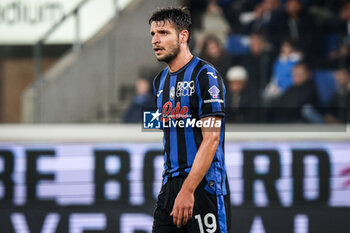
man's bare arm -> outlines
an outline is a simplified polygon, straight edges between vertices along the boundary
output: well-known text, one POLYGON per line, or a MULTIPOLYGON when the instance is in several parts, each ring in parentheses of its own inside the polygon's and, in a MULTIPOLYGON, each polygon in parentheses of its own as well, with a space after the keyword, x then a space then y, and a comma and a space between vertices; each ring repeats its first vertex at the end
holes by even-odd
MULTIPOLYGON (((173 220, 174 224, 178 227, 187 223, 188 220, 192 217, 194 201, 194 193, 196 189, 200 183, 207 172, 211 164, 220 141, 221 127, 214 127, 210 128, 202 128, 202 132, 203 140, 200 146, 196 155, 190 172, 183 184, 181 189, 176 198, 171 215, 173 216, 173 220)), ((201 119, 203 122, 208 120, 215 121, 221 121, 221 117, 209 117, 201 119)))

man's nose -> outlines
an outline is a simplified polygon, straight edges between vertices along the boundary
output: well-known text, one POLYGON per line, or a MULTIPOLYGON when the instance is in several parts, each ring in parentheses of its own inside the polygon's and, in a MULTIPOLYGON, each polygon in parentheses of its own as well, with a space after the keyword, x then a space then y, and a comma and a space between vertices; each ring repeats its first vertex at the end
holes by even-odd
POLYGON ((152 44, 155 44, 160 43, 159 37, 155 34, 152 38, 152 44))

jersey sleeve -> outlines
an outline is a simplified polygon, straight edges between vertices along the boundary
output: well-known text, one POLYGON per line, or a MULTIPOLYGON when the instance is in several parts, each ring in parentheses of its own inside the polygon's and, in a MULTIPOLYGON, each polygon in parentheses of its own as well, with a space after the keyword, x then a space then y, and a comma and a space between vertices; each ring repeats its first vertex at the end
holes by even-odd
POLYGON ((223 81, 221 77, 213 67, 209 66, 205 66, 200 72, 197 77, 196 82, 196 91, 198 99, 198 112, 199 118, 202 118, 210 116, 218 116, 225 117, 225 91, 226 93, 225 87, 223 81))

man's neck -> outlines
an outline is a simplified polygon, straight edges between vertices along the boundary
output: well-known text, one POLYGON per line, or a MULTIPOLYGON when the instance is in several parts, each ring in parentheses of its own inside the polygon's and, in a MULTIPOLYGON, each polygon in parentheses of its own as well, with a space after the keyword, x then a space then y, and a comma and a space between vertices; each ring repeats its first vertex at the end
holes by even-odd
POLYGON ((180 51, 176 58, 174 58, 171 62, 167 63, 168 66, 171 73, 173 73, 179 70, 187 64, 193 57, 193 56, 189 50, 187 48, 186 50, 180 51))

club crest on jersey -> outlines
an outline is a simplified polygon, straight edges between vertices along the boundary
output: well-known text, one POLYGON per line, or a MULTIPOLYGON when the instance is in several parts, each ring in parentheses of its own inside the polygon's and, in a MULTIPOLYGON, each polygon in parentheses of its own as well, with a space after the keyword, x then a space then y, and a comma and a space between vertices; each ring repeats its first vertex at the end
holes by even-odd
POLYGON ((176 95, 177 97, 184 96, 190 96, 194 93, 195 89, 194 85, 194 81, 193 80, 191 81, 186 81, 178 82, 177 85, 176 95))
POLYGON ((174 100, 175 94, 175 88, 173 85, 170 90, 170 99, 173 100, 174 100))
POLYGON ((208 91, 213 98, 217 98, 220 91, 214 84, 208 91))

